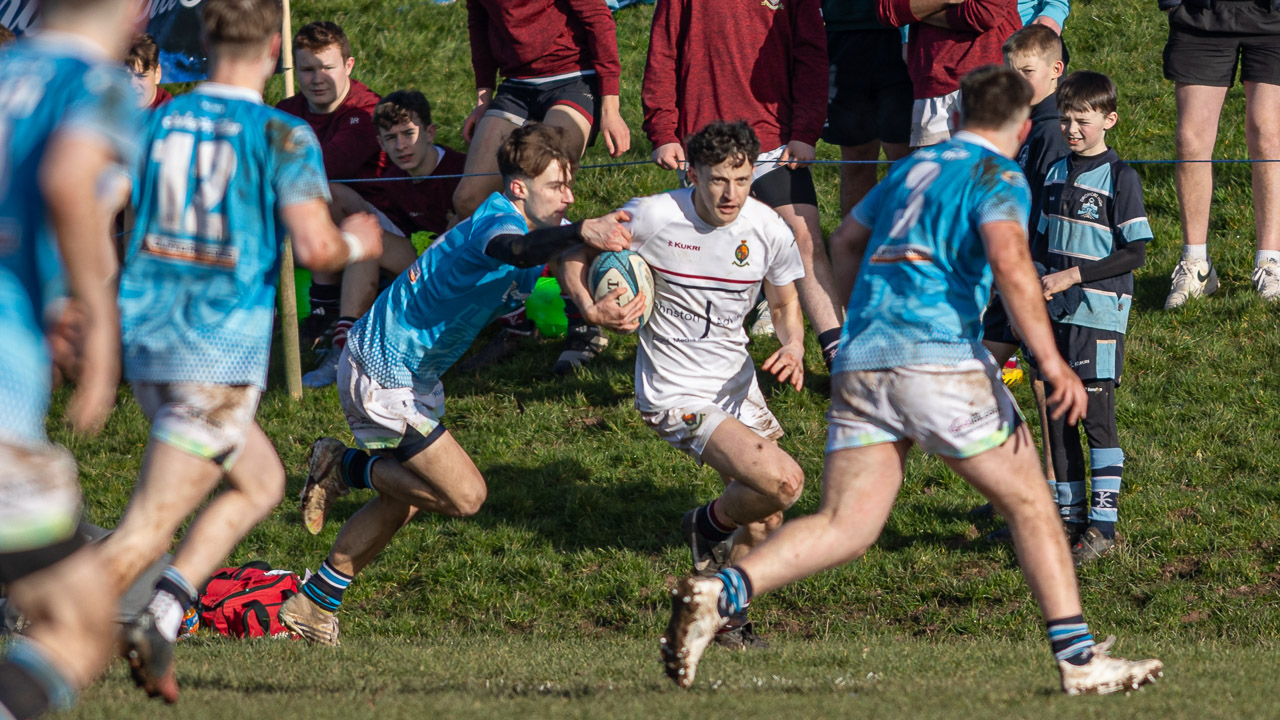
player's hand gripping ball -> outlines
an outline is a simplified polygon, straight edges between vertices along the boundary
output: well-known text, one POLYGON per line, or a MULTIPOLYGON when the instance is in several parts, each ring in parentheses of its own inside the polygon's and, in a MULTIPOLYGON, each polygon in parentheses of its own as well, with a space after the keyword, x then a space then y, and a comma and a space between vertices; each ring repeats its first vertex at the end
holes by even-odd
POLYGON ((639 319, 637 330, 647 322, 653 313, 655 290, 653 277, 647 262, 637 253, 627 250, 613 252, 603 252, 592 262, 588 273, 593 299, 598 302, 619 287, 625 290, 617 299, 618 306, 626 306, 640 291, 645 295, 644 311, 639 319))

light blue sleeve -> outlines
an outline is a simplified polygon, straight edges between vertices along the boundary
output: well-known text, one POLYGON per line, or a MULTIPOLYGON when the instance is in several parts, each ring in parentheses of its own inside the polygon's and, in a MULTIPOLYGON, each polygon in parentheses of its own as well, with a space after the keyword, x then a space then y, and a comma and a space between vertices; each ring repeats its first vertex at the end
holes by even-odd
MULTIPOLYGON (((1030 191, 1025 177, 1019 169, 1005 169, 998 177, 989 183, 989 190, 979 197, 971 218, 974 227, 993 222, 1018 222, 1026 232, 1030 207, 1030 191)), ((985 177, 978 181, 987 185, 985 177)))
POLYGON ((1066 20, 1070 12, 1070 0, 1019 0, 1018 5, 1019 12, 1024 25, 1028 24, 1037 17, 1044 16, 1055 21, 1061 27, 1065 27, 1066 20))
POLYGON ((272 119, 268 124, 268 137, 271 144, 274 170, 272 180, 278 207, 284 207, 320 198, 327 203, 331 200, 319 141, 309 126, 299 119, 295 123, 272 119))
POLYGON ((491 267, 496 269, 506 264, 501 261, 486 254, 487 246, 492 239, 501 235, 524 235, 529 232, 521 216, 509 213, 487 213, 482 216, 473 215, 471 235, 468 245, 475 248, 481 259, 491 267))
POLYGON ((146 123, 143 111, 136 106, 136 96, 124 71, 114 66, 89 68, 82 77, 83 91, 76 93, 62 115, 59 128, 94 137, 106 143, 111 149, 120 165, 132 169, 139 154, 139 129, 146 123))

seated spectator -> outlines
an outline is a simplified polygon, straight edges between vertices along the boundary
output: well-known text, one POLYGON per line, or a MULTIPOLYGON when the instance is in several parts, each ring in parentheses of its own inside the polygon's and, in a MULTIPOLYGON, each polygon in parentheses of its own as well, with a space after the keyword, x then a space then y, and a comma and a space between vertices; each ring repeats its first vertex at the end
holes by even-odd
POLYGON ((136 35, 125 57, 124 63, 131 73, 133 86, 139 97, 139 107, 150 110, 157 108, 171 100, 173 95, 160 86, 162 79, 158 45, 151 35, 144 33, 136 35))
POLYGON ((350 265, 343 274, 339 317, 335 324, 331 346, 315 369, 304 376, 303 385, 316 388, 326 386, 336 381, 338 362, 352 324, 368 310, 376 299, 382 277, 394 278, 411 265, 418 255, 410 236, 418 232, 444 234, 453 214, 453 196, 460 179, 465 165, 466 155, 434 143, 437 129, 432 121, 430 104, 423 94, 415 90, 401 90, 389 94, 377 104, 373 116, 380 146, 393 163, 381 174, 388 182, 380 183, 379 199, 375 204, 364 200, 348 185, 332 184, 333 211, 336 222, 355 212, 374 212, 383 226, 383 253, 380 258, 350 265))
MULTIPOLYGON (((343 30, 335 23, 325 21, 311 23, 299 29, 294 38, 294 63, 299 85, 299 94, 281 101, 276 107, 306 121, 320 140, 326 174, 330 180, 362 179, 375 178, 387 167, 386 157, 381 150, 371 116, 380 97, 365 85, 351 77, 355 62, 349 41, 343 30)), ((329 333, 338 316, 341 291, 341 273, 313 273, 310 293, 311 316, 303 323, 300 340, 304 348, 312 348, 329 333)), ((357 185, 358 192, 367 200, 373 200, 382 189, 381 184, 362 183, 357 185)))
POLYGON ((1012 0, 877 0, 877 13, 881 23, 898 28, 911 24, 906 50, 908 72, 912 79, 914 100, 910 144, 913 148, 937 144, 950 138, 958 108, 960 77, 980 66, 1003 63, 1001 48, 1006 39, 1022 26, 1017 3, 1012 0))

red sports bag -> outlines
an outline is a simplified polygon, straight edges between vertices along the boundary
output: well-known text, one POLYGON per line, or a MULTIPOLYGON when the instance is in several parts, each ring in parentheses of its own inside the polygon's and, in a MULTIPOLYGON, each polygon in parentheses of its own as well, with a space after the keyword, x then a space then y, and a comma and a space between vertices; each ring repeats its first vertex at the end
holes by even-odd
POLYGON ((296 574, 285 570, 273 570, 264 562, 251 562, 239 567, 223 568, 214 573, 199 600, 200 625, 226 635, 237 637, 261 637, 288 634, 288 630, 278 619, 279 609, 285 600, 299 591, 300 584, 296 574))

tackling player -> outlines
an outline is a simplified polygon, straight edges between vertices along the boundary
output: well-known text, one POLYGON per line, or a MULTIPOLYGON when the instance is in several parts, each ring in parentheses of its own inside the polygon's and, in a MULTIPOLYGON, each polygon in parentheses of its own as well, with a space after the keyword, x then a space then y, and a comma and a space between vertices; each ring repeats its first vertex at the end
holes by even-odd
POLYGON ((897 164, 833 234, 834 266, 843 291, 851 293, 848 319, 835 363, 822 503, 816 514, 790 522, 742 560, 711 578, 683 578, 673 593, 673 613, 661 647, 667 675, 683 688, 692 685, 701 655, 717 629, 758 595, 862 556, 883 528, 902 482, 905 457, 913 443, 938 456, 988 498, 1011 524, 1020 566, 1045 619, 1065 693, 1108 693, 1137 687, 1163 674, 1160 660, 1128 661, 1107 655, 1113 639, 1096 645, 1084 620, 1069 552, 1029 434, 990 354, 980 345, 980 316, 989 299, 993 275, 1021 337, 1039 358, 1041 374, 1055 388, 1050 400, 1055 416, 1078 422, 1088 401, 1082 384, 1057 351, 1026 240, 1029 196, 1023 174, 1012 159, 1029 130, 1030 87, 1012 68, 988 66, 968 74, 961 82, 962 132, 938 146, 919 150, 897 164))
POLYGON ((138 220, 130 242, 120 285, 125 374, 152 426, 139 484, 116 532, 103 545, 117 589, 125 588, 167 549, 177 527, 225 480, 228 485, 197 514, 146 610, 126 628, 124 644, 136 681, 151 695, 175 702, 178 689, 172 673, 172 643, 198 589, 244 536, 280 502, 285 486, 284 468, 254 416, 266 378, 282 242, 287 231, 301 264, 331 270, 379 253, 381 235, 374 217, 362 213, 334 227, 327 208, 329 198, 318 139, 304 121, 262 104, 262 91, 280 55, 282 14, 277 0, 204 0, 201 10, 209 52, 209 81, 154 112, 144 131, 146 146, 133 196, 138 220))
MULTIPOLYGON (((805 274, 800 254, 789 226, 765 204, 749 196, 759 142, 747 122, 713 122, 687 139, 690 188, 632 200, 622 210, 630 216, 631 248, 649 263, 655 279, 655 303, 652 318, 640 331, 635 376, 636 405, 645 420, 665 441, 720 472, 726 490, 720 497, 683 515, 681 529, 691 548, 695 573, 712 575, 743 552, 782 523, 782 512, 798 500, 805 480, 799 465, 775 443, 784 433, 760 391, 743 324, 763 287, 782 346, 761 367, 799 390, 803 383, 804 329, 795 283, 805 274)), ((581 304, 592 298, 584 283, 585 253, 577 251, 566 258, 563 283, 581 304)), ((719 642, 733 648, 763 645, 741 614, 719 642)))
POLYGON ((6 334, 0 358, 0 576, 11 601, 33 622, 25 636, 12 638, 0 657, 0 717, 25 719, 68 706, 108 662, 112 648, 116 598, 96 549, 84 547, 77 530, 82 505, 74 461, 66 449, 49 443, 44 431, 53 375, 44 332, 54 297, 66 289, 85 323, 82 366, 67 418, 78 431, 97 431, 113 407, 119 375, 119 333, 112 287, 116 264, 107 221, 113 210, 99 194, 103 179, 114 175, 113 165, 131 163, 136 150, 134 132, 141 119, 122 59, 131 39, 139 7, 133 0, 42 0, 40 28, 0 51, 0 323, 6 334))
MULTIPOLYGON (((493 194, 468 218, 457 225, 399 276, 350 331, 337 376, 339 398, 354 437, 364 450, 349 448, 334 438, 320 438, 310 447, 308 479, 302 493, 303 520, 310 532, 319 534, 333 501, 353 489, 372 489, 378 494, 344 524, 326 560, 298 594, 288 599, 279 612, 281 622, 306 639, 324 645, 338 644, 337 611, 354 576, 370 563, 404 525, 420 511, 463 517, 477 513, 487 496, 485 481, 469 456, 443 425, 444 393, 440 378, 467 349, 486 325, 525 301, 547 262, 581 241, 601 250, 626 247, 625 212, 570 225, 562 223, 573 200, 572 182, 577 150, 561 127, 530 123, 508 135, 497 155, 505 191, 493 194)), ((645 303, 641 295, 623 308, 616 303, 621 288, 601 301, 603 316, 613 323, 633 329, 645 303)))

